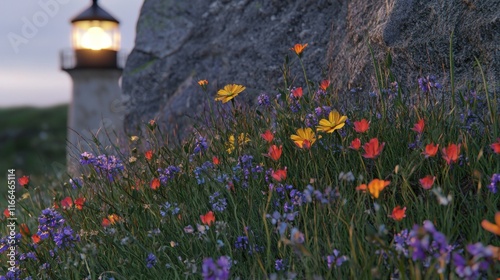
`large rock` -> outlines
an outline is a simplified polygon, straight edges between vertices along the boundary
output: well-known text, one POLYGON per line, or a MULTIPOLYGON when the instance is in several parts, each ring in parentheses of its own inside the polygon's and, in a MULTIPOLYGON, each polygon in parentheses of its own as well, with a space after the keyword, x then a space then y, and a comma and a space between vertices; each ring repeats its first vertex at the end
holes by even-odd
POLYGON ((459 85, 471 79, 478 80, 478 71, 474 67, 474 56, 479 57, 490 84, 497 84, 500 79, 500 0, 421 0, 299 0, 240 1, 220 0, 145 0, 137 26, 136 45, 127 61, 123 77, 123 91, 129 98, 125 127, 132 134, 145 121, 157 117, 171 131, 181 127, 181 136, 189 126, 189 116, 201 110, 208 94, 212 96, 227 83, 239 83, 248 87, 244 95, 250 104, 260 92, 276 93, 275 88, 283 84, 282 68, 285 55, 291 56, 291 71, 295 86, 304 86, 302 71, 290 49, 295 43, 309 43, 303 58, 310 80, 317 81, 328 77, 337 89, 344 90, 353 87, 362 87, 365 92, 377 89, 369 45, 373 48, 376 59, 383 60, 389 51, 392 56, 391 70, 403 86, 414 88, 419 76, 433 74, 445 85, 449 80, 449 42, 452 31, 457 81, 459 85), (200 79, 206 79, 210 81, 209 93, 203 93, 196 82, 200 79))

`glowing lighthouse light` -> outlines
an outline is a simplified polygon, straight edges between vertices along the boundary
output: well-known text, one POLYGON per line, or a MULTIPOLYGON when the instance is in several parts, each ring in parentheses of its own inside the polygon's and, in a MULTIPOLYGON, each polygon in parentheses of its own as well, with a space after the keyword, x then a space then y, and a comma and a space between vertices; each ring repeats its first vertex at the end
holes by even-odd
POLYGON ((82 41, 81 45, 83 48, 95 50, 107 49, 111 48, 113 44, 112 39, 102 28, 98 27, 91 27, 86 31, 82 37, 82 41))

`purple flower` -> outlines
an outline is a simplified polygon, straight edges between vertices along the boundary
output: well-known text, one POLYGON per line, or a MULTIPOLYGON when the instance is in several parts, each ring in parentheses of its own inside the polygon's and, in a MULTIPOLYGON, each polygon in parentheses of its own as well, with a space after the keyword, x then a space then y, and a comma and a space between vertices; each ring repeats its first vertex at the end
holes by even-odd
POLYGON ((258 97, 258 105, 263 107, 265 108, 269 108, 271 106, 270 99, 268 95, 264 93, 261 93, 258 97))
POLYGON ((275 268, 278 272, 279 271, 285 270, 286 266, 283 259, 276 259, 275 264, 275 268))
POLYGON ((146 259, 146 266, 147 268, 151 268, 156 265, 157 261, 157 259, 156 257, 153 253, 149 253, 146 259))
POLYGON ((235 248, 237 249, 241 249, 246 250, 248 248, 249 244, 248 237, 246 236, 238 236, 236 241, 235 242, 235 248))
POLYGON ((195 149, 194 147, 193 153, 196 154, 201 153, 207 150, 208 148, 208 144, 206 138, 199 136, 196 140, 195 145, 195 149))
POLYGON ((340 256, 340 251, 339 251, 336 249, 334 249, 332 255, 328 255, 326 258, 328 266, 331 270, 334 264, 336 267, 340 267, 344 262, 348 260, 348 257, 344 255, 340 256))
POLYGON ((73 230, 68 226, 63 228, 54 234, 54 241, 57 247, 62 248, 70 247, 74 247, 74 243, 80 241, 80 237, 77 233, 74 237, 73 234, 73 230))
POLYGON ((80 155, 80 163, 83 165, 93 164, 95 160, 95 156, 91 153, 85 152, 80 155))
POLYGON ((474 244, 470 244, 466 246, 467 251, 471 258, 467 259, 459 253, 453 253, 453 262, 455 266, 455 271, 459 277, 466 279, 478 279, 482 276, 487 276, 482 274, 487 272, 494 262, 493 253, 489 248, 484 246, 482 243, 479 242, 474 244))
POLYGON ((430 76, 424 77, 418 79, 418 83, 420 88, 423 92, 430 92, 432 88, 440 89, 442 87, 436 80, 435 76, 431 75, 430 76))
POLYGON ((229 279, 230 270, 231 264, 229 257, 225 256, 221 256, 216 262, 211 258, 204 258, 202 265, 202 275, 205 280, 224 280, 229 279))
POLYGON ((212 204, 212 210, 218 212, 222 212, 226 209, 227 205, 227 199, 222 197, 218 197, 221 195, 220 194, 219 192, 215 192, 213 195, 209 196, 209 203, 212 204))
POLYGON ((58 230, 64 226, 65 221, 61 214, 51 208, 46 209, 42 210, 42 214, 38 217, 39 224, 37 233, 41 238, 42 240, 48 238, 49 235, 54 235, 58 230))
POLYGON ((162 184, 165 185, 166 185, 168 181, 174 178, 176 174, 180 172, 180 168, 179 168, 175 166, 170 166, 164 169, 159 168, 157 171, 159 172, 159 178, 162 184))
POLYGON ((491 178, 491 182, 488 186, 488 188, 492 193, 496 194, 498 190, 497 188, 500 183, 500 174, 493 174, 491 178))
POLYGON ((77 189, 78 187, 82 187, 83 185, 83 183, 81 179, 79 178, 73 178, 69 180, 69 182, 73 189, 77 189))

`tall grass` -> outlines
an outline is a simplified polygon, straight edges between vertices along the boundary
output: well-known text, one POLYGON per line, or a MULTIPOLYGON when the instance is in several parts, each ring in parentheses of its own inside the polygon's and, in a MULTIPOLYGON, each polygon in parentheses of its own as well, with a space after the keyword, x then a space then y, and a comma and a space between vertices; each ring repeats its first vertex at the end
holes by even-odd
MULTIPOLYGON (((258 108, 251 108, 239 103, 237 96, 229 102, 209 107, 197 123, 191 137, 178 146, 165 145, 165 133, 155 121, 145 124, 145 135, 131 137, 128 150, 117 152, 117 157, 89 151, 81 156, 82 174, 52 191, 32 181, 23 190, 25 197, 17 203, 21 204, 19 224, 24 223, 31 230, 18 237, 18 277, 37 279, 245 279, 430 279, 479 278, 492 279, 500 276, 500 238, 480 225, 484 219, 492 221, 499 210, 498 180, 491 178, 500 171, 500 155, 493 149, 498 141, 497 99, 491 96, 487 84, 461 92, 462 100, 453 101, 451 111, 444 105, 441 96, 449 94, 429 77, 423 77, 422 88, 403 92, 393 75, 383 77, 383 65, 376 63, 379 93, 349 92, 339 97, 335 88, 326 81, 309 81, 304 73, 307 85, 288 84, 274 93, 260 95, 258 108), (332 133, 318 132, 317 127, 334 109, 347 118, 332 133), (309 139, 300 147, 290 139, 297 129, 309 127, 316 133, 316 141, 309 139), (428 144, 440 145, 436 155, 423 155, 428 144), (384 149, 372 151, 369 146, 375 138, 384 149), (364 119, 370 123, 364 133, 357 122, 364 119), (427 176, 435 179, 431 187, 420 181, 427 176), (377 187, 375 178, 389 183, 385 188, 377 187), (53 200, 36 199, 39 192, 53 200), (361 146, 356 150, 355 139, 359 139, 361 146), (302 86, 312 89, 302 93, 302 86)), ((2 254, 2 268, 8 279, 13 277, 2 254)), ((204 86, 199 93, 213 99, 213 92, 204 86)), ((307 48, 303 56, 297 55, 301 65, 307 61, 307 48)), ((287 58, 283 67, 285 77, 290 75, 287 58)))

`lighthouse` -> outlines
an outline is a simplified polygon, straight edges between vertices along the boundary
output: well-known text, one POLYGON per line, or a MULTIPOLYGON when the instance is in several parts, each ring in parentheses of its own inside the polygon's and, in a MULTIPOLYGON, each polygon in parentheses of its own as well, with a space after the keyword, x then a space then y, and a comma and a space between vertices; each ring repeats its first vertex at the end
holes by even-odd
POLYGON ((69 74, 72 80, 72 97, 68 114, 67 153, 67 165, 69 174, 75 174, 78 169, 78 155, 83 151, 95 151, 94 143, 98 142, 101 150, 104 148, 112 150, 123 130, 123 110, 121 89, 119 83, 125 59, 119 52, 120 48, 120 40, 119 21, 99 6, 97 0, 93 0, 90 7, 85 10, 71 20, 72 29, 71 33, 72 49, 61 51, 60 60, 61 69, 69 74))

